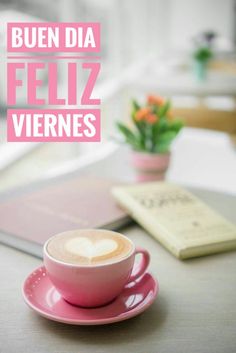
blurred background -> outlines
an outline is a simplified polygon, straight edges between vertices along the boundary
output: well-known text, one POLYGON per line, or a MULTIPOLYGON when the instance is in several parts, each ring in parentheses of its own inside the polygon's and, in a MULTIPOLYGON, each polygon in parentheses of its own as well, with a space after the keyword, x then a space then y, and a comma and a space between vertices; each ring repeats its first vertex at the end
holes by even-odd
MULTIPOLYGON (((53 0, 0 0, 0 46, 1 54, 0 77, 0 129, 1 133, 0 146, 0 187, 1 191, 42 178, 50 177, 70 171, 103 158, 120 148, 113 138, 115 134, 115 122, 128 120, 130 112, 130 100, 134 97, 142 102, 147 94, 157 94, 172 99, 173 113, 184 121, 186 125, 174 143, 172 153, 173 157, 167 178, 179 183, 236 194, 236 161, 235 152, 236 116, 236 0, 53 0), (100 95, 102 102, 102 143, 6 143, 6 23, 14 21, 48 21, 81 22, 85 21, 100 22, 102 30, 102 71, 96 89, 96 95, 100 95)), ((66 81, 65 63, 60 63, 59 79, 61 92, 65 87, 66 81)), ((18 100, 20 107, 25 105, 25 93, 24 88, 18 100)), ((41 77, 47 88, 47 73, 41 77)))

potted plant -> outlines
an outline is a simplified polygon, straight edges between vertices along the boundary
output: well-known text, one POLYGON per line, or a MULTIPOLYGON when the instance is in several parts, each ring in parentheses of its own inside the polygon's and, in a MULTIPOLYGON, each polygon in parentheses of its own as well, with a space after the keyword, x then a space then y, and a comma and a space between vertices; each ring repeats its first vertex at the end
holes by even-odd
POLYGON ((207 68, 209 60, 212 58, 212 50, 206 47, 201 47, 197 49, 196 49, 194 53, 194 70, 196 78, 200 81, 202 81, 206 79, 207 68))
POLYGON ((141 181, 160 180, 164 179, 170 160, 170 147, 172 142, 181 129, 183 125, 181 121, 173 119, 173 115, 170 110, 171 104, 169 100, 165 100, 164 97, 149 95, 144 106, 142 106, 135 100, 132 101, 132 108, 131 117, 133 127, 130 127, 120 122, 117 123, 117 127, 125 139, 125 141, 132 147, 132 162, 138 173, 138 180, 141 181))
POLYGON ((194 65, 194 74, 198 81, 202 81, 206 79, 207 69, 209 61, 213 56, 213 44, 216 37, 217 36, 215 32, 211 31, 205 31, 207 32, 199 33, 194 39, 195 49, 193 53, 194 65))

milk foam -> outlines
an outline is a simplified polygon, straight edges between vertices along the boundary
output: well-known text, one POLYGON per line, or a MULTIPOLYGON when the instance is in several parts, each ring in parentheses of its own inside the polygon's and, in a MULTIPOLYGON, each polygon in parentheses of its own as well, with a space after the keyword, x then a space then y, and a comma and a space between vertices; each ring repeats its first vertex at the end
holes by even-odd
POLYGON ((66 250, 70 253, 76 255, 84 257, 91 259, 95 257, 107 255, 111 253, 117 249, 118 245, 116 241, 112 239, 100 239, 93 241, 87 238, 83 237, 77 237, 68 240, 65 245, 66 250))
POLYGON ((120 260, 132 252, 133 248, 133 244, 123 236, 115 232, 104 230, 76 230, 62 233, 52 237, 47 245, 47 250, 49 254, 56 259, 63 262, 73 264, 93 266, 94 265, 105 264, 120 260))

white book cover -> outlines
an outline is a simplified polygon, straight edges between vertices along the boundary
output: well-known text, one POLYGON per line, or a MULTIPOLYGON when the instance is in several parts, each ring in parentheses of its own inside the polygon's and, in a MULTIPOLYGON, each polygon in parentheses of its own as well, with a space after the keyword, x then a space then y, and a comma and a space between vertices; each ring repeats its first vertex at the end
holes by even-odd
POLYGON ((236 227, 222 216, 215 211, 191 193, 183 188, 176 185, 165 182, 153 182, 128 186, 114 187, 112 192, 117 201, 135 220, 172 253, 177 257, 182 259, 235 249, 236 247, 236 227))

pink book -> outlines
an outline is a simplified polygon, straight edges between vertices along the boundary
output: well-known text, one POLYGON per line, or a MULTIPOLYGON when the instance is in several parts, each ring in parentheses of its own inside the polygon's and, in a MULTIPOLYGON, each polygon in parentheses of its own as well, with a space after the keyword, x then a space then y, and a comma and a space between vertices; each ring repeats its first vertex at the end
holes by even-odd
POLYGON ((40 257, 42 256, 42 245, 49 237, 57 233, 72 229, 91 228, 104 228, 114 230, 128 223, 130 219, 125 212, 118 207, 112 197, 110 190, 114 185, 114 181, 99 178, 74 176, 74 177, 64 180, 49 181, 46 185, 39 184, 32 187, 26 187, 3 198, 0 202, 0 241, 6 244, 40 257))

